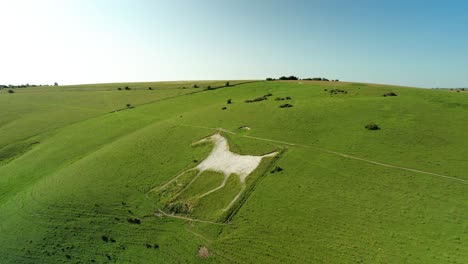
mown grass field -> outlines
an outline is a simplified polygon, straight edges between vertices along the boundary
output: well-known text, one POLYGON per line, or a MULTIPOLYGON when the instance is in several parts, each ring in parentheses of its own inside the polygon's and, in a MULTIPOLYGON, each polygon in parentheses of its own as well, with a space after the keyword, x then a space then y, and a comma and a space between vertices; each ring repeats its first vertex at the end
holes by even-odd
MULTIPOLYGON (((468 256, 468 157, 468 94, 370 84, 302 81, 276 82, 259 81, 206 91, 206 86, 221 87, 225 82, 214 82, 197 82, 201 88, 189 88, 195 82, 112 84, 16 89, 14 94, 0 92, 0 201, 0 263, 326 263, 466 263, 468 256), (194 167, 207 156, 211 149, 210 144, 194 147, 190 144, 216 132, 219 127, 234 133, 222 132, 228 140, 231 150, 239 154, 261 155, 275 150, 282 151, 279 158, 264 161, 249 178, 246 192, 230 211, 224 214, 219 211, 240 187, 233 176, 223 190, 203 198, 192 212, 178 215, 211 222, 199 222, 154 215, 165 206, 151 190, 166 183, 182 171, 194 167), (376 122, 382 129, 370 132, 363 127, 370 122, 376 122), (199 258, 196 253, 202 245, 210 251, 207 258, 199 258), (249 103, 243 101, 270 94, 267 100, 249 103), (382 165, 390 165, 433 173, 429 174, 382 165), (116 89, 125 86, 135 88, 129 91, 116 89), (395 97, 381 96, 389 92, 397 93, 395 97), (291 108, 279 108, 284 103, 292 104, 291 108), (270 173, 278 165, 283 171, 270 173), (293 99, 276 102, 276 97, 293 99), (330 93, 335 88, 346 92, 330 93), (238 129, 247 125, 251 130, 238 129)), ((216 187, 222 179, 215 173, 206 173, 180 198, 188 199, 195 193, 216 187)))

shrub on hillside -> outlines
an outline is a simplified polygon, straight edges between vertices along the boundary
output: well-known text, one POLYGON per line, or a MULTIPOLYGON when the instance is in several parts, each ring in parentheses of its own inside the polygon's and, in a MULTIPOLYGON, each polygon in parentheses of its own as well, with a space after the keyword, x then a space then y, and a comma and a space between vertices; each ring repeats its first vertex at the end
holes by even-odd
POLYGON ((245 103, 249 103, 258 102, 265 100, 267 100, 267 97, 263 96, 262 97, 258 97, 253 99, 245 100, 245 103))
POLYGON ((192 88, 198 88, 200 87, 196 84, 194 84, 193 83, 192 88))
POLYGON ((132 105, 128 103, 129 104, 126 104, 127 109, 128 108, 131 108, 132 106, 132 105))
POLYGON ((116 89, 121 90, 123 89, 119 87, 119 88, 116 89))
POLYGON ((228 108, 226 107, 222 107, 222 110, 226 110, 228 108))
POLYGON ((131 89, 128 85, 127 87, 126 85, 125 90, 131 90, 131 89))
POLYGON ((278 107, 283 108, 289 108, 294 106, 290 104, 289 104, 283 104, 278 107))
POLYGON ((269 77, 265 79, 267 80, 265 81, 273 81, 276 79, 269 77))
POLYGON ((295 76, 292 76, 292 75, 288 77, 284 76, 280 77, 279 80, 298 80, 299 78, 295 76))
POLYGON ((172 213, 188 213, 190 212, 190 208, 188 205, 188 204, 178 201, 179 202, 172 203, 166 206, 167 209, 172 213))
POLYGON ((288 96, 286 97, 277 97, 276 96, 275 101, 280 101, 293 99, 292 98, 288 96))
POLYGON ((380 130, 380 127, 376 124, 372 122, 368 124, 364 127, 368 130, 380 130))
POLYGON ((274 169, 269 172, 271 173, 280 172, 284 170, 280 167, 278 166, 274 166, 276 167, 274 169))
POLYGON ((389 92, 387 94, 386 92, 383 96, 385 97, 390 96, 396 96, 398 95, 393 92, 389 92))
POLYGON ((148 90, 153 90, 153 88, 152 87, 148 87, 148 90))
POLYGON ((331 89, 333 90, 329 90, 329 92, 331 95, 336 94, 341 94, 339 93, 343 94, 345 94, 349 93, 345 90, 339 89, 331 89))
POLYGON ((128 218, 127 221, 132 224, 141 224, 141 220, 137 218, 128 218))
POLYGON ((227 104, 231 104, 232 103, 232 99, 228 99, 227 102, 227 104))
POLYGON ((10 89, 9 91, 8 89, 8 93, 12 93, 10 94, 15 93, 14 91, 10 89))
POLYGON ((226 82, 225 86, 228 87, 230 86, 230 82, 226 82))

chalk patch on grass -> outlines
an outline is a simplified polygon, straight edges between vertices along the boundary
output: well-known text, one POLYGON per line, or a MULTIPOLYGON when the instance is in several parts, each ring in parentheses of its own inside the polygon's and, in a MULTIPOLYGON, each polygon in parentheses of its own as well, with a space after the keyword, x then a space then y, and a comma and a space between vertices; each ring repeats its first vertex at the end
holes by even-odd
POLYGON ((184 171, 177 175, 171 180, 162 186, 152 190, 160 191, 176 180, 187 172, 195 170, 199 172, 196 175, 184 189, 177 194, 178 196, 190 187, 204 171, 209 171, 218 172, 224 174, 224 178, 221 184, 215 188, 198 196, 198 198, 204 197, 225 187, 228 178, 233 174, 238 176, 241 185, 241 189, 235 197, 223 211, 229 209, 240 196, 245 189, 245 180, 260 164, 263 158, 276 156, 279 152, 274 152, 261 156, 245 155, 241 155, 230 151, 228 141, 218 133, 191 144, 193 146, 207 142, 211 142, 215 145, 209 155, 199 164, 195 167, 184 171))
POLYGON ((263 156, 241 155, 230 151, 227 140, 219 134, 215 134, 197 142, 195 144, 211 141, 214 143, 214 147, 209 156, 196 167, 200 172, 207 171, 211 171, 223 173, 227 177, 233 174, 239 175, 241 183, 245 183, 245 179, 257 168, 264 157, 273 157, 279 153, 275 152, 263 156))
POLYGON ((241 155, 230 151, 227 140, 218 133, 194 143, 194 145, 210 141, 214 143, 214 148, 205 160, 204 160, 195 168, 201 173, 205 171, 212 171, 222 173, 224 174, 223 182, 217 187, 199 196, 201 198, 206 196, 223 188, 225 185, 230 175, 234 174, 238 176, 241 184, 241 189, 239 192, 224 210, 225 211, 231 207, 245 189, 245 180, 260 164, 263 158, 276 156, 279 152, 274 152, 261 156, 245 155, 241 155))

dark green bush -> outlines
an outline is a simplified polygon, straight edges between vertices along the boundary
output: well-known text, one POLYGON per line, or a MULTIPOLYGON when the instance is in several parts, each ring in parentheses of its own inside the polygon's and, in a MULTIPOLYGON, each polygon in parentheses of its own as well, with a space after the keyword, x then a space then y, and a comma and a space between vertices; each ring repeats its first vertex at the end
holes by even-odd
POLYGON ((339 88, 335 89, 329 90, 329 92, 331 95, 342 94, 347 94, 348 92, 346 90, 338 89, 339 88))
POLYGON ((365 127, 367 130, 380 130, 380 127, 376 124, 372 122, 372 123, 367 124, 365 127))
POLYGON ((227 104, 231 104, 232 103, 232 99, 228 99, 227 102, 227 104))
POLYGON ((263 97, 259 97, 249 100, 245 100, 246 103, 261 102, 259 101, 267 100, 267 97, 265 96, 261 96, 263 97))
POLYGON ((269 172, 271 173, 280 172, 284 170, 280 167, 278 166, 274 166, 276 167, 274 169, 269 172))
POLYGON ((132 224, 141 224, 141 220, 137 218, 128 218, 127 221, 132 224))
POLYGON ((281 108, 289 108, 294 106, 290 104, 284 104, 279 106, 281 108))
POLYGON ((386 92, 383 96, 385 97, 390 96, 396 96, 398 95, 393 92, 389 92, 387 94, 386 92))

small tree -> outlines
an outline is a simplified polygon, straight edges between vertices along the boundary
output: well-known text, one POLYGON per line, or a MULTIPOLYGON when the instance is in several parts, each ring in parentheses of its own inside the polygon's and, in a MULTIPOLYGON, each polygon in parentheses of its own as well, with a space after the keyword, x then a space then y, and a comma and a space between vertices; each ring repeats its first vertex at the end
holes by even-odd
POLYGON ((10 89, 9 91, 8 89, 8 93, 12 94, 15 93, 14 91, 10 89))
POLYGON ((120 88, 119 86, 118 90, 122 90, 121 86, 120 88))
POLYGON ((58 86, 58 83, 56 82, 55 81, 54 86, 58 86))
POLYGON ((131 104, 127 103, 129 104, 126 104, 127 108, 131 108, 132 107, 131 104))
POLYGON ((227 101, 227 104, 231 104, 232 102, 231 98, 230 100, 229 98, 227 101))
POLYGON ((228 82, 226 82, 225 86, 228 87, 230 86, 229 80, 228 82))
POLYGON ((153 88, 152 87, 148 87, 148 90, 153 90, 153 88))
POLYGON ((126 86, 125 89, 126 90, 130 90, 132 89, 128 87, 130 86, 126 86))

